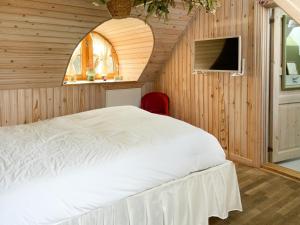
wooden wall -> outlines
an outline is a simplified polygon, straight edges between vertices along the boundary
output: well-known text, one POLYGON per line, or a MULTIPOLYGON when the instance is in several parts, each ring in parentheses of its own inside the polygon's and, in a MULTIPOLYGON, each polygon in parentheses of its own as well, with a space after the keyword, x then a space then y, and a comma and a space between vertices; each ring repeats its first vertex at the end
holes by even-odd
MULTIPOLYGON (((85 35, 99 25, 111 18, 105 5, 97 7, 92 4, 93 0, 69 0, 65 1, 57 0, 0 0, 0 89, 4 89, 54 87, 61 86, 69 60, 76 46, 85 35)), ((157 18, 150 18, 148 22, 154 32, 155 46, 148 65, 140 77, 138 81, 145 82, 154 80, 159 73, 165 62, 168 58, 175 44, 190 20, 192 14, 187 15, 186 10, 182 4, 177 4, 176 9, 171 9, 170 14, 170 19, 167 23, 157 18)), ((132 10, 132 17, 138 17, 142 11, 132 10)))
POLYGON ((151 56, 154 44, 154 39, 152 31, 149 25, 143 21, 139 19, 133 18, 127 18, 122 20, 116 19, 110 20, 102 24, 94 30, 107 38, 111 42, 117 53, 119 61, 119 71, 124 80, 134 81, 138 80, 145 68, 151 56))
MULTIPOLYGON (((84 85, 69 85, 60 87, 50 88, 17 89, 7 90, 0 90, 0 126, 7 126, 30 123, 65 115, 91 110, 103 107, 104 102, 103 97, 106 89, 105 85, 93 84, 88 84, 84 85)), ((138 86, 142 86, 142 95, 143 95, 151 91, 153 87, 153 83, 149 82, 138 86)), ((130 88, 136 86, 136 84, 118 84, 115 86, 108 84, 110 89, 130 88)))
MULTIPOLYGON (((168 18, 168 22, 154 17, 150 17, 147 22, 151 26, 154 37, 154 46, 152 54, 150 59, 144 71, 140 76, 139 81, 144 82, 153 81, 159 76, 162 69, 164 65, 169 58, 174 47, 180 38, 183 32, 186 28, 195 12, 193 11, 189 14, 187 14, 187 8, 182 4, 181 0, 175 0, 177 3, 175 9, 171 8, 168 18)), ((138 17, 140 11, 136 10, 132 10, 132 17, 138 17)))
POLYGON ((78 43, 90 30, 106 20, 111 18, 105 6, 99 7, 94 7, 91 0, 70 0, 66 1, 54 0, 42 0, 38 1, 30 0, 0 0, 0 89, 17 88, 52 87, 61 86, 65 73, 69 59, 78 43))
POLYGON ((29 89, 7 90, 0 90, 0 126, 7 126, 34 122, 64 115, 66 115, 102 107, 101 98, 101 90, 100 85, 75 85, 73 86, 68 86, 52 88, 39 88, 29 89))
POLYGON ((261 78, 258 70, 260 66, 256 64, 255 57, 260 53, 254 49, 255 47, 255 9, 257 2, 253 0, 221 0, 222 8, 218 10, 216 16, 206 14, 202 11, 197 13, 185 31, 181 39, 176 45, 160 76, 156 82, 156 89, 163 91, 169 95, 171 103, 171 114, 175 117, 183 120, 202 128, 216 136, 218 138, 229 158, 250 165, 260 165, 261 141, 262 134, 261 129, 261 121, 262 117, 261 104, 262 95, 261 88, 261 78), (194 75, 192 70, 193 46, 193 41, 208 38, 228 36, 234 36, 237 35, 242 35, 242 41, 243 57, 246 61, 246 71, 244 76, 240 77, 234 77, 227 73, 208 73, 204 75, 194 75))

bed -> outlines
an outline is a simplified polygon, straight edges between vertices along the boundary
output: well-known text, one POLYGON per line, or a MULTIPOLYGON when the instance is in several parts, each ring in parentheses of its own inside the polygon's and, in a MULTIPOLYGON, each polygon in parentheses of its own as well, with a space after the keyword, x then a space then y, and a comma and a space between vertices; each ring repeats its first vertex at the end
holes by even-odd
POLYGON ((0 217, 1 225, 144 225, 207 225, 209 216, 226 218, 230 210, 242 210, 235 168, 232 162, 226 160, 223 150, 215 137, 200 129, 171 117, 156 115, 132 106, 122 106, 95 110, 26 125, 0 128, 0 217))

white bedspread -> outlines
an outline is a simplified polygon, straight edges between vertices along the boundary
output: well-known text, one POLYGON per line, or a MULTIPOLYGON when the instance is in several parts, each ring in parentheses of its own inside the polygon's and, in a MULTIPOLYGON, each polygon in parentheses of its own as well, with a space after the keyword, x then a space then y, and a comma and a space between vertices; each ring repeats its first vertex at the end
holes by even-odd
POLYGON ((131 106, 122 106, 91 111, 32 124, 4 128, 0 128, 0 225, 52 225, 73 217, 110 204, 116 201, 141 192, 169 181, 184 177, 192 172, 209 168, 225 162, 225 155, 216 138, 200 129, 169 117, 152 114, 131 106))

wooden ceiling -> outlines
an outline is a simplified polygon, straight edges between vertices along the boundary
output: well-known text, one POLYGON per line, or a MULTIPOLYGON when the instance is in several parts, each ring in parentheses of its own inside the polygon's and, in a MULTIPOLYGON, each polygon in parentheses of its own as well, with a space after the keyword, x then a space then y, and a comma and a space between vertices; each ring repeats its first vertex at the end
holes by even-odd
MULTIPOLYGON (((0 89, 43 87, 50 87, 61 86, 69 60, 75 48, 84 36, 96 27, 111 18, 105 6, 96 7, 92 4, 92 0, 70 0, 66 1, 56 0, 0 0, 0 89)), ((182 4, 177 4, 176 9, 172 9, 169 17, 169 21, 165 22, 156 18, 151 18, 148 22, 153 31, 155 44, 153 49, 153 53, 148 64, 138 81, 152 81, 159 73, 169 56, 175 44, 185 29, 193 14, 187 15, 182 4)), ((140 12, 133 10, 132 17, 138 17, 140 12)))
POLYGON ((271 8, 278 7, 278 6, 284 10, 288 15, 292 17, 299 23, 300 23, 300 1, 298 0, 262 0, 262 5, 263 5, 267 8, 271 8))
POLYGON ((147 64, 151 56, 154 44, 154 39, 152 31, 149 25, 148 25, 143 21, 139 19, 133 18, 128 18, 124 19, 112 19, 102 24, 94 30, 99 33, 105 37, 110 41, 117 53, 119 62, 119 74, 123 76, 123 80, 130 81, 135 81, 139 79, 147 64))
POLYGON ((298 0, 275 0, 273 1, 284 10, 288 14, 292 17, 300 24, 300 1, 298 0))

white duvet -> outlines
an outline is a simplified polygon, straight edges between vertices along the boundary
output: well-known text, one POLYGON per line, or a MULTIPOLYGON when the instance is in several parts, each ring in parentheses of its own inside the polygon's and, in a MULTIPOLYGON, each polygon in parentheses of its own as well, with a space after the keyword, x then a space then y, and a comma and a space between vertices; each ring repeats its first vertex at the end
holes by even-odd
POLYGON ((215 137, 200 129, 170 117, 155 115, 131 106, 123 106, 96 110, 27 125, 0 128, 0 225, 52 225, 101 207, 109 205, 116 201, 141 192, 172 180, 186 176, 192 172, 201 170, 221 164, 225 162, 224 152, 215 137))

